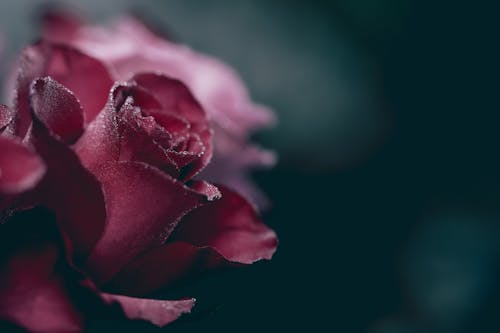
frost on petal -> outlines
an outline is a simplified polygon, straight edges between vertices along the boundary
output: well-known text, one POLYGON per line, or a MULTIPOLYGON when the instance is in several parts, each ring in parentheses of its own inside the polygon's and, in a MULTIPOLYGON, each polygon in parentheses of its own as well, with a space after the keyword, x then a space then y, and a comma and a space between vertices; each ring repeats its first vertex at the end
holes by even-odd
POLYGON ((50 76, 73 92, 81 104, 85 114, 85 120, 88 122, 92 121, 104 106, 107 99, 109 90, 113 84, 107 69, 100 61, 66 45, 54 44, 45 41, 41 41, 24 49, 19 60, 14 101, 15 108, 18 114, 17 119, 17 135, 24 136, 31 122, 29 111, 30 111, 29 98, 31 81, 39 77, 50 76))
POLYGON ((38 117, 50 131, 66 143, 72 143, 82 134, 84 127, 84 113, 80 104, 72 92, 49 77, 36 79, 31 86, 30 100, 32 109, 38 117))

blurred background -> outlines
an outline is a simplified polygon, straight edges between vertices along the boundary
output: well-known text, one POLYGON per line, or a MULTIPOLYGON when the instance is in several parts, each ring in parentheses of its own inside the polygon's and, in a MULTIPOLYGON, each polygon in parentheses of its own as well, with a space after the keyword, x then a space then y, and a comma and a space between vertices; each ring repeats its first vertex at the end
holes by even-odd
MULTIPOLYGON (((212 54, 235 67, 249 87, 253 100, 272 106, 279 118, 279 126, 256 134, 255 139, 264 146, 277 151, 280 161, 276 168, 253 176, 273 201, 273 208, 265 214, 265 221, 276 230, 282 241, 273 261, 235 271, 213 274, 173 296, 196 296, 199 302, 193 315, 163 331, 276 332, 288 331, 393 333, 434 332, 498 332, 500 328, 500 161, 497 157, 500 140, 498 97, 498 10, 491 5, 476 2, 391 0, 243 1, 219 0, 109 0, 61 1, 83 13, 95 22, 105 21, 126 11, 138 12, 155 25, 170 32, 175 39, 205 53, 212 54)), ((36 35, 35 15, 42 1, 17 0, 0 2, 1 59, 4 73, 14 54, 36 35)), ((125 326, 119 323, 95 323, 94 332, 110 330, 153 331, 149 325, 125 326)))

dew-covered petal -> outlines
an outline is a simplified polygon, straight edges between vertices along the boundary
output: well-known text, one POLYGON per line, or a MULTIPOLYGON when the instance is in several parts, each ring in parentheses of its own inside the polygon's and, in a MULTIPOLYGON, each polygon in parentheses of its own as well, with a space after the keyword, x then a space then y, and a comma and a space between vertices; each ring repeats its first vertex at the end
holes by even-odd
POLYGON ((85 120, 88 122, 92 121, 104 106, 113 82, 106 67, 99 61, 67 45, 55 44, 45 41, 41 41, 24 49, 19 60, 14 103, 18 113, 17 122, 17 132, 21 137, 26 132, 31 122, 30 115, 29 95, 31 82, 38 77, 50 76, 73 92, 78 99, 85 113, 85 120))
POLYGON ((188 180, 198 173, 209 163, 212 156, 212 132, 209 126, 207 117, 205 112, 201 106, 191 93, 188 87, 181 82, 163 75, 151 73, 141 73, 134 76, 133 79, 139 86, 145 89, 153 95, 162 105, 162 111, 167 115, 171 113, 189 121, 192 138, 196 137, 199 141, 198 146, 203 148, 197 148, 198 156, 189 162, 189 167, 183 173, 183 179, 188 180))
POLYGON ((45 77, 36 80, 32 83, 30 96, 32 109, 38 118, 52 133, 56 135, 64 142, 69 144, 74 142, 82 133, 84 128, 84 113, 79 102, 71 91, 49 77, 45 77))
MULTIPOLYGON (((222 199, 205 205, 192 211, 181 220, 178 226, 164 245, 149 250, 126 265, 113 279, 106 287, 117 292, 123 292, 135 295, 146 295, 170 288, 177 282, 218 268, 249 264, 262 259, 270 259, 275 251, 278 243, 275 233, 263 224, 252 206, 237 194, 223 187, 217 186, 222 193, 222 199)), ((203 188, 207 183, 198 183, 192 187, 203 188)))
POLYGON ((107 163, 95 172, 103 187, 106 202, 107 216, 107 222, 104 234, 95 247, 87 263, 87 267, 95 279, 100 283, 106 282, 128 262, 143 252, 164 242, 178 223, 179 219, 191 210, 199 206, 208 200, 205 195, 192 190, 155 168, 146 164, 138 162, 122 161, 107 163))
POLYGON ((222 199, 203 206, 193 211, 182 219, 175 231, 169 239, 169 242, 181 241, 192 244, 198 247, 211 247, 228 260, 239 263, 249 264, 262 259, 271 259, 276 249, 278 243, 275 233, 262 222, 254 208, 241 196, 223 186, 217 185, 222 194, 222 199))

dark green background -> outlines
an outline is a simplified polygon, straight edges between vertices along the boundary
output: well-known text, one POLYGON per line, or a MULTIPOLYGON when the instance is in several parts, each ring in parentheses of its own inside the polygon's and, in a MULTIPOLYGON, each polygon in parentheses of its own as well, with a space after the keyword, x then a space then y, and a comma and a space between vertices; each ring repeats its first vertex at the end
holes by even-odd
MULTIPOLYGON (((276 1, 79 1, 79 6, 97 21, 129 9, 137 10, 180 40, 200 50, 218 56, 238 69, 247 83, 254 99, 273 107, 281 120, 277 129, 260 133, 255 138, 280 154, 280 163, 272 171, 257 173, 255 178, 272 199, 275 206, 264 218, 280 235, 281 244, 273 261, 236 271, 219 273, 178 291, 175 295, 194 295, 200 300, 194 315, 164 331, 197 332, 276 332, 289 331, 395 333, 410 332, 498 332, 500 325, 499 271, 500 207, 498 85, 498 9, 483 2, 384 0, 276 1)), ((34 34, 34 27, 28 23, 34 7, 29 1, 19 1, 2 10, 2 25, 6 36, 4 59, 34 34)), ((151 328, 143 324, 96 323, 95 332, 120 328, 138 332, 151 328)))

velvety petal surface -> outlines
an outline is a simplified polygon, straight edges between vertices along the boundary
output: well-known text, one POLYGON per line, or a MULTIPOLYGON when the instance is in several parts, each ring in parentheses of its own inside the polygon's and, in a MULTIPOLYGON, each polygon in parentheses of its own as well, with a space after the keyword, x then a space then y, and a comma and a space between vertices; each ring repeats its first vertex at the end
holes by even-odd
POLYGON ((106 287, 109 289, 134 295, 147 295, 159 290, 165 290, 181 280, 216 268, 232 266, 239 264, 249 264, 262 259, 270 259, 275 251, 278 243, 275 233, 263 224, 254 209, 245 199, 233 192, 223 187, 218 186, 222 193, 222 199, 203 206, 194 210, 182 219, 175 230, 164 245, 155 248, 138 257, 125 266, 106 287))
POLYGON ((95 172, 103 187, 106 202, 107 220, 105 231, 103 236, 96 245, 87 263, 87 267, 97 282, 103 283, 109 280, 127 263, 143 252, 164 242, 178 223, 179 219, 191 210, 208 201, 205 195, 192 190, 155 168, 146 164, 138 162, 122 161, 105 164, 95 172))

